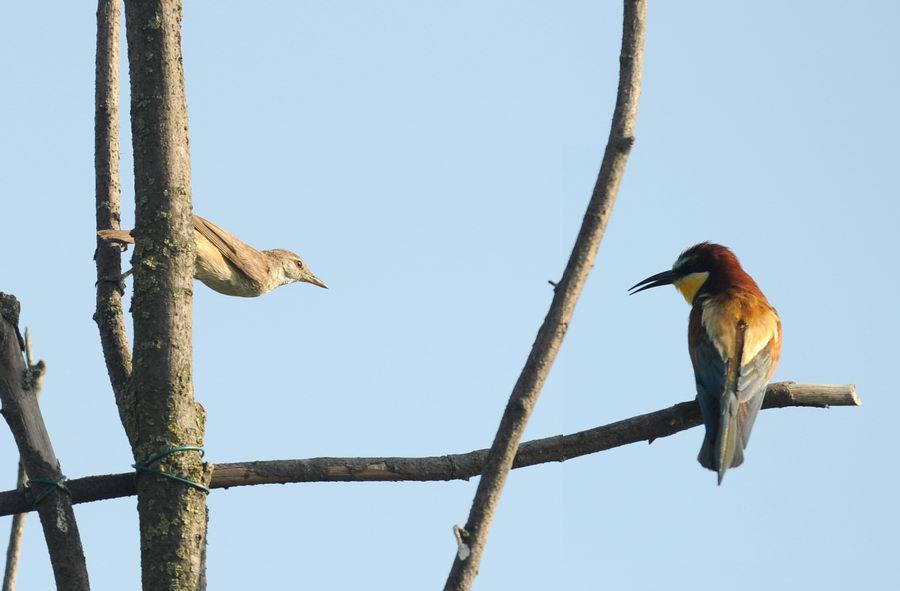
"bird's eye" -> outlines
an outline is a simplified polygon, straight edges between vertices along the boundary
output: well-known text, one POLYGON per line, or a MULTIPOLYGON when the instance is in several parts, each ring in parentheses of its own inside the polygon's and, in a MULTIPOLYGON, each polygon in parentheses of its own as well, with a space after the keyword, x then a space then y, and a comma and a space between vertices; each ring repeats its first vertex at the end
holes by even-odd
POLYGON ((690 257, 684 259, 678 260, 673 267, 673 270, 678 271, 685 270, 692 266, 695 261, 695 257, 690 257))
POLYGON ((302 270, 304 268, 304 264, 303 261, 299 260, 297 260, 296 263, 297 267, 302 270))

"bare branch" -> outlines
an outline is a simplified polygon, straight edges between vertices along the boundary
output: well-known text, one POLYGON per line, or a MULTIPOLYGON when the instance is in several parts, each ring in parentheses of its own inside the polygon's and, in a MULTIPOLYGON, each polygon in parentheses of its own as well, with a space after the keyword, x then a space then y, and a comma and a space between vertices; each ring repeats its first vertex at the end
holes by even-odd
MULTIPOLYGON (((131 120, 134 160, 136 209, 133 300, 134 354, 131 382, 137 421, 125 424, 138 466, 155 457, 154 470, 171 474, 205 487, 212 470, 192 448, 203 445, 206 411, 194 400, 192 381, 192 290, 196 255, 191 214, 191 180, 187 109, 181 42, 182 0, 125 0, 125 13, 131 88, 131 120), (188 452, 160 456, 174 449, 188 452)), ((206 496, 202 491, 172 479, 144 473, 137 480, 141 543, 143 589, 198 589, 202 567, 202 542, 205 536, 206 496)))
MULTIPOLYGON (((16 513, 13 517, 11 525, 3 582, 2 591, 15 591, 18 566, 21 554, 21 545, 24 532, 27 513, 16 513)), ((21 460, 18 465, 17 478, 17 490, 23 490, 26 482, 26 475, 21 460)))
MULTIPOLYGON (((99 0, 97 12, 97 36, 95 78, 95 193, 97 230, 120 229, 119 130, 119 30, 120 22, 119 3, 115 0, 99 0)), ((132 363, 126 331, 120 290, 121 256, 119 248, 106 243, 98 238, 95 256, 97 272, 97 295, 94 319, 98 326, 103 353, 122 422, 127 425, 134 422, 134 405, 128 389, 132 363)), ((129 438, 133 429, 126 427, 129 438)))
MULTIPOLYGON (((21 554, 21 546, 24 532, 27 513, 18 513, 13 516, 10 531, 3 582, 2 591, 14 591, 16 584, 16 580, 18 565, 21 554)), ((35 364, 33 360, 32 340, 29 329, 26 327, 24 334, 26 367, 29 375, 36 401, 40 399, 42 386, 46 371, 46 366, 42 360, 35 364)), ((18 464, 16 485, 17 489, 24 489, 27 482, 27 476, 21 459, 18 464)))
MULTIPOLYGON (((279 484, 309 482, 378 482, 467 480, 482 473, 489 450, 483 449, 467 453, 415 458, 390 457, 322 458, 215 464, 210 487, 216 489, 265 484, 279 484)), ((512 468, 520 468, 550 462, 560 462, 633 443, 666 437, 701 424, 700 409, 695 401, 681 403, 665 409, 579 432, 530 441, 520 445, 512 468)), ((784 382, 769 384, 763 408, 853 406, 861 405, 853 385, 804 385, 784 382)), ((134 495, 136 490, 133 472, 113 475, 93 476, 68 481, 74 503, 91 502, 134 495)), ((0 492, 0 516, 30 510, 28 494, 23 491, 0 492)))
POLYGON ((597 181, 572 252, 560 282, 555 287, 553 300, 503 414, 461 538, 466 540, 467 546, 458 550, 444 587, 445 591, 464 591, 470 589, 477 574, 489 530, 522 435, 572 319, 576 303, 594 263, 596 253, 608 223, 633 142, 640 91, 646 6, 645 0, 625 0, 618 94, 609 137, 597 181))
POLYGON ((34 393, 34 377, 22 357, 23 345, 18 329, 19 303, 13 296, 0 293, 0 397, 3 407, 3 414, 14 436, 22 464, 39 496, 30 500, 36 504, 47 544, 56 583, 58 589, 89 590, 87 569, 71 499, 62 487, 64 480, 59 462, 55 454, 34 393))

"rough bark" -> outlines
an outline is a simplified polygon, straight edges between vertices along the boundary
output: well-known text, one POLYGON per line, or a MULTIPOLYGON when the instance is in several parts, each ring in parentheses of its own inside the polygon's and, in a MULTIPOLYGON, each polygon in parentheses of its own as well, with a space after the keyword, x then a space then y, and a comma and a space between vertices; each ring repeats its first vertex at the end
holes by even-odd
MULTIPOLYGON (((125 9, 131 88, 131 119, 133 143, 136 209, 133 300, 134 354, 130 388, 134 392, 135 422, 129 426, 135 460, 140 464, 156 454, 182 446, 202 446, 206 412, 193 398, 191 366, 192 286, 195 254, 191 218, 191 189, 187 110, 181 48, 182 3, 178 0, 126 0, 125 9)), ((197 590, 202 570, 201 550, 206 521, 206 494, 174 480, 142 472, 136 477, 141 536, 142 587, 146 590, 197 590)), ((206 485, 212 472, 197 452, 171 453, 152 467, 206 485)))
MULTIPOLYGON (((13 516, 11 526, 3 580, 2 591, 14 591, 16 584, 16 580, 27 513, 18 513, 13 516)), ((30 376, 35 399, 39 401, 44 378, 46 371, 46 366, 43 361, 33 363, 32 344, 29 331, 26 326, 24 334, 26 368, 30 376)), ((16 485, 17 489, 24 489, 27 484, 27 476, 21 459, 18 463, 16 485)))
POLYGON ((29 488, 32 504, 36 504, 47 544, 56 583, 57 589, 89 590, 89 583, 87 569, 71 499, 64 491, 56 487, 51 483, 65 483, 60 464, 54 452, 34 391, 34 377, 26 366, 22 355, 24 343, 18 330, 19 303, 13 296, 0 293, 0 387, 3 415, 10 427, 20 455, 20 459, 31 481, 29 488))
POLYGON ((556 286, 553 300, 503 414, 481 479, 476 492, 465 528, 456 528, 459 547, 445 585, 445 591, 462 591, 470 589, 477 575, 483 551, 502 492, 522 435, 561 345, 574 312, 575 306, 594 263, 596 253, 610 217, 633 142, 640 91, 646 4, 644 0, 625 0, 618 94, 609 137, 597 180, 580 230, 562 278, 556 286))
MULTIPOLYGON (((215 464, 210 485, 212 489, 265 484, 280 484, 306 482, 374 482, 467 480, 482 473, 489 450, 483 449, 467 453, 415 458, 392 457, 320 458, 215 464)), ((694 400, 665 409, 579 432, 530 441, 520 445, 512 467, 519 468, 551 462, 560 462, 637 442, 653 441, 702 424, 699 407, 694 400)), ((769 384, 763 408, 856 406, 860 403, 853 385, 807 385, 784 382, 769 384)), ((68 481, 74 503, 91 502, 134 495, 136 491, 134 473, 93 476, 68 481)), ((0 516, 29 510, 27 495, 22 491, 0 492, 0 516)))

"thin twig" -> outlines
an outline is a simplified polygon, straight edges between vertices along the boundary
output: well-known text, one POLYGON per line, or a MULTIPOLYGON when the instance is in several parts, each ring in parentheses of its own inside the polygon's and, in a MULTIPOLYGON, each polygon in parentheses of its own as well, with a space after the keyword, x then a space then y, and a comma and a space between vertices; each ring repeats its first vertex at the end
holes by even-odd
POLYGON ((32 485, 27 488, 39 496, 30 499, 37 507, 50 557, 57 588, 78 591, 88 591, 89 583, 85 560, 71 500, 64 485, 65 480, 55 453, 33 390, 35 380, 22 355, 24 345, 18 332, 19 303, 14 296, 0 293, 0 383, 0 399, 3 405, 3 414, 12 432, 22 462, 32 485))
MULTIPOLYGON (((467 480, 482 473, 489 450, 483 449, 466 453, 414 458, 393 457, 321 458, 215 464, 210 487, 216 489, 253 485, 319 482, 375 482, 467 480)), ((700 411, 696 402, 690 400, 665 409, 579 432, 525 442, 519 448, 512 467, 519 468, 551 462, 560 462, 637 442, 659 439, 702 424, 700 411)), ((857 406, 860 402, 853 385, 804 385, 785 382, 769 384, 763 408, 857 406)), ((136 490, 133 472, 113 475, 91 476, 68 481, 74 503, 91 502, 134 495, 136 490)), ((0 492, 0 516, 29 510, 29 495, 23 490, 0 492)))
MULTIPOLYGON (((120 229, 119 120, 119 40, 120 18, 119 2, 115 0, 98 0, 95 78, 95 197, 97 230, 120 229)), ((133 398, 128 387, 132 366, 120 290, 121 258, 120 249, 98 239, 96 248, 97 290, 95 320, 98 326, 105 361, 122 422, 126 425, 134 424, 134 409, 133 398)), ((130 437, 133 429, 125 428, 130 437)))
POLYGON ((596 253, 608 223, 633 142, 640 91, 646 5, 645 0, 625 0, 618 94, 610 132, 600 171, 579 233, 561 280, 554 290, 553 300, 503 414, 462 535, 467 540, 467 549, 457 552, 445 585, 445 591, 465 591, 471 588, 477 573, 492 521, 521 438, 545 381, 551 369, 573 315, 576 303, 594 263, 596 253))
MULTIPOLYGON (((3 582, 2 591, 15 591, 17 571, 21 553, 21 548, 27 513, 18 513, 13 516, 10 531, 3 582)), ((46 373, 46 366, 42 360, 35 364, 33 360, 33 351, 30 330, 26 327, 24 334, 26 367, 28 368, 30 379, 36 400, 40 399, 43 381, 46 373)), ((23 464, 20 459, 18 463, 16 486, 17 490, 22 490, 26 487, 27 477, 23 464)))
MULTIPOLYGON (((6 560, 2 591, 15 591, 18 566, 21 554, 21 546, 24 532, 27 513, 16 513, 13 517, 10 530, 9 541, 6 556, 6 560)), ((24 468, 21 461, 19 461, 17 475, 17 490, 23 490, 26 482, 26 476, 24 468)))

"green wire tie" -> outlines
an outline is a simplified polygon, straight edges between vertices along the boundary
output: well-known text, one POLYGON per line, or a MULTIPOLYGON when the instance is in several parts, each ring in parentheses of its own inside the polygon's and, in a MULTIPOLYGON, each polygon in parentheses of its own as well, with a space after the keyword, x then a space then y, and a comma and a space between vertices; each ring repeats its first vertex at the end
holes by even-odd
POLYGON ((132 464, 132 466, 138 473, 143 472, 150 473, 180 482, 196 489, 206 494, 211 493, 209 488, 191 480, 176 475, 149 467, 170 454, 181 452, 196 451, 200 452, 202 458, 205 454, 203 447, 193 446, 180 446, 157 453, 153 455, 144 462, 132 464))
POLYGON ((46 487, 40 494, 36 494, 32 505, 34 509, 49 496, 53 492, 57 490, 64 492, 71 497, 71 493, 65 484, 67 477, 61 476, 58 480, 40 479, 29 479, 25 485, 30 488, 32 484, 40 484, 46 487))

